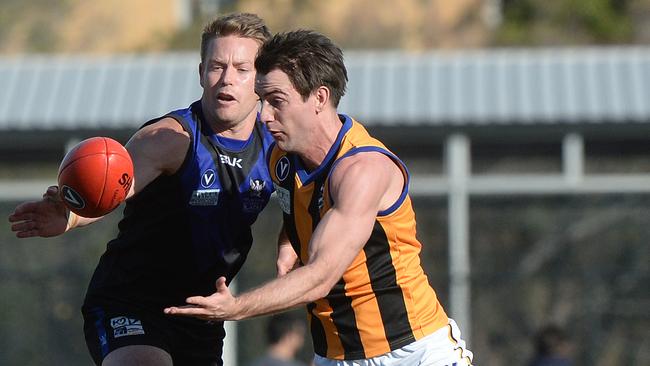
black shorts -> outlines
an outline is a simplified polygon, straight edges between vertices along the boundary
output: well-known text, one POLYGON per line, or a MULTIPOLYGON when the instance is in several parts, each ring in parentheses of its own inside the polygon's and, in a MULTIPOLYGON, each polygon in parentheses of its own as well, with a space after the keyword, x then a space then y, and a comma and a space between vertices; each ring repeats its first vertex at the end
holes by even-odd
POLYGON ((95 363, 100 366, 107 354, 118 348, 131 345, 149 345, 163 349, 171 355, 174 365, 223 365, 221 357, 225 333, 222 322, 212 323, 196 319, 164 315, 163 308, 153 309, 147 309, 137 305, 125 303, 121 301, 91 301, 87 300, 82 310, 84 321, 84 333, 87 346, 95 363))

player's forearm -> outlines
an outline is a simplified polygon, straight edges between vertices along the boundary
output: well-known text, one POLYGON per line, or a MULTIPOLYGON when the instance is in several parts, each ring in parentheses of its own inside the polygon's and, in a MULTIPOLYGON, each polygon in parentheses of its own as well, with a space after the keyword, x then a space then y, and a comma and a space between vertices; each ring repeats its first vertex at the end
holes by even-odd
POLYGON ((236 298, 237 306, 236 320, 277 312, 324 298, 341 278, 347 268, 358 254, 370 235, 374 218, 372 213, 366 213, 361 217, 347 216, 336 209, 332 209, 323 218, 312 236, 310 244, 310 262, 304 266, 295 269, 284 276, 276 279, 254 290, 243 294, 236 298))
POLYGON ((308 266, 304 266, 296 269, 284 276, 276 279, 258 288, 242 294, 236 297, 238 311, 233 320, 239 320, 282 311, 315 301, 326 296, 331 287, 326 280, 326 271, 308 266))

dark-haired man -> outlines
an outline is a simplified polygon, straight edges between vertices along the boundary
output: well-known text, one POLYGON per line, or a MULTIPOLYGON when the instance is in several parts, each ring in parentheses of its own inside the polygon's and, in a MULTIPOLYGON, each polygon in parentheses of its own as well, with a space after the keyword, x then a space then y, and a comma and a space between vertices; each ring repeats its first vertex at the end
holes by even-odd
POLYGON ((308 312, 315 353, 314 363, 318 366, 387 365, 471 365, 472 353, 466 350, 455 322, 448 318, 420 265, 420 243, 416 238, 415 216, 408 193, 408 172, 404 164, 379 141, 371 137, 363 126, 347 115, 337 113, 338 104, 345 91, 347 75, 341 50, 326 37, 315 32, 302 30, 277 35, 263 45, 256 60, 256 90, 262 101, 261 118, 276 141, 268 164, 284 216, 284 229, 302 266, 260 287, 235 297, 230 292, 223 277, 217 280, 217 292, 207 297, 198 296, 187 299, 188 307, 173 307, 166 309, 166 313, 216 320, 236 320, 280 311, 305 304, 308 312))

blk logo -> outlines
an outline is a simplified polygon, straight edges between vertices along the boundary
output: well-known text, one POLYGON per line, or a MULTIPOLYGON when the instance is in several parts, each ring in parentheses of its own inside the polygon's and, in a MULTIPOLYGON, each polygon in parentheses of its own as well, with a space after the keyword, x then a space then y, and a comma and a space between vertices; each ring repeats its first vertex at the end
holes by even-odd
POLYGON ((242 160, 241 158, 233 158, 226 155, 223 155, 219 154, 221 163, 231 165, 229 166, 235 167, 242 168, 241 164, 242 160))
POLYGON ((81 209, 85 207, 85 202, 81 195, 73 189, 66 185, 62 186, 62 192, 63 198, 68 204, 74 208, 81 209))
POLYGON ((287 177, 289 172, 289 168, 290 164, 288 159, 285 155, 276 163, 275 170, 276 176, 280 182, 284 181, 287 177))
POLYGON ((208 188, 209 187, 214 183, 216 175, 214 171, 215 170, 209 169, 203 173, 201 180, 201 184, 204 188, 208 188))

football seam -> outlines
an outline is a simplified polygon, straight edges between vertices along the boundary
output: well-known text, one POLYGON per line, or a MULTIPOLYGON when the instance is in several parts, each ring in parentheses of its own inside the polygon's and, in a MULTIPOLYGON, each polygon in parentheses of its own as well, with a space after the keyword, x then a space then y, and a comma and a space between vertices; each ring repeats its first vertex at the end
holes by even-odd
POLYGON ((103 153, 93 153, 81 156, 78 157, 73 160, 69 161, 66 165, 60 167, 59 170, 57 177, 59 177, 64 170, 66 169, 75 162, 82 159, 96 155, 106 155, 106 152, 101 152, 103 153))
POLYGON ((108 179, 109 161, 108 145, 106 139, 102 138, 103 143, 104 141, 105 148, 104 153, 106 161, 104 173, 104 176, 102 180, 102 184, 101 193, 99 198, 95 206, 95 210, 96 209, 101 205, 105 193, 106 185, 106 180, 108 179))

